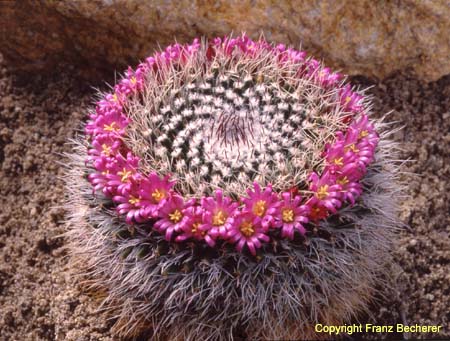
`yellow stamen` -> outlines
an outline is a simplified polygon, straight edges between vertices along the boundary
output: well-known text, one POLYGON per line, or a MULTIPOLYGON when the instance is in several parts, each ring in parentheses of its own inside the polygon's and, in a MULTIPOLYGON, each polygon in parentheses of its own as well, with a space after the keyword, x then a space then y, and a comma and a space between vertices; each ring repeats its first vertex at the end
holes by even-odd
POLYGON ((118 100, 118 98, 116 94, 113 94, 112 98, 113 96, 113 101, 117 102, 118 100))
POLYGON ((198 234, 198 232, 201 236, 205 236, 206 235, 206 231, 203 231, 199 230, 199 228, 202 224, 201 222, 197 222, 193 224, 191 229, 191 233, 194 234, 198 234))
POLYGON ((345 99, 345 104, 347 104, 351 101, 351 97, 347 96, 345 99))
POLYGON ((253 207, 253 213, 258 216, 261 217, 265 214, 267 207, 266 201, 264 200, 260 200, 256 202, 253 207))
POLYGON ((137 82, 137 81, 136 77, 133 76, 130 80, 130 81, 134 86, 137 82))
POLYGON ((337 182, 337 184, 342 185, 344 185, 348 183, 349 181, 347 177, 348 176, 344 176, 342 179, 338 179, 337 182))
MULTIPOLYGON (((191 230, 192 234, 196 234, 198 232, 198 228, 202 225, 201 224, 200 222, 197 222, 193 224, 191 230)), ((205 232, 204 230, 203 232, 205 232)))
POLYGON ((368 131, 366 130, 362 130, 359 134, 359 138, 363 138, 369 135, 368 131))
POLYGON ((355 153, 359 152, 359 149, 354 145, 356 144, 352 144, 345 148, 345 151, 348 152, 350 150, 354 152, 355 153))
POLYGON ((118 172, 118 175, 121 176, 121 181, 124 182, 128 181, 128 180, 132 173, 131 171, 126 169, 125 167, 122 171, 118 172))
POLYGON ((158 189, 156 189, 151 195, 154 200, 159 203, 161 200, 165 198, 165 192, 158 189))
POLYGON ((109 125, 104 124, 106 125, 104 125, 104 130, 107 131, 116 132, 120 130, 119 126, 118 128, 117 126, 117 122, 113 122, 109 125))
POLYGON ((339 157, 341 158, 338 158, 334 160, 334 164, 339 166, 343 166, 343 157, 339 157))
POLYGON ((109 174, 109 170, 105 170, 107 171, 104 171, 100 174, 104 175, 108 175, 109 174))
POLYGON ((214 226, 220 226, 224 224, 227 218, 227 216, 223 210, 218 210, 213 216, 213 222, 212 220, 214 226))
POLYGON ((169 218, 173 223, 177 223, 181 220, 183 216, 181 212, 177 209, 173 212, 174 213, 169 214, 169 218))
POLYGON ((247 237, 249 237, 253 235, 255 231, 251 222, 247 221, 244 221, 240 226, 240 230, 243 235, 247 237))
POLYGON ((283 222, 288 223, 290 223, 294 221, 294 211, 291 209, 283 209, 282 212, 282 218, 283 222))
POLYGON ((322 200, 326 198, 329 194, 328 189, 329 186, 328 185, 324 185, 320 187, 316 194, 319 199, 322 200))
POLYGON ((102 144, 102 152, 107 156, 109 156, 111 153, 111 147, 105 144, 102 144))
POLYGON ((137 198, 133 196, 131 196, 129 200, 129 203, 133 205, 138 204, 140 202, 140 198, 137 198))

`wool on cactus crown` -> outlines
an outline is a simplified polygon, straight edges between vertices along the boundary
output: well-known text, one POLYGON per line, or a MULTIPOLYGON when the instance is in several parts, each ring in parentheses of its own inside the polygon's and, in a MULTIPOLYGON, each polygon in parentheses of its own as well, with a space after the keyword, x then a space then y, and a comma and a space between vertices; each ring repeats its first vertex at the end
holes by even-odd
POLYGON ((132 336, 147 328, 156 339, 231 339, 238 335, 254 338, 314 338, 313 325, 344 323, 366 308, 384 265, 390 258, 389 253, 393 232, 398 224, 395 212, 400 190, 397 184, 396 144, 389 141, 390 126, 380 121, 369 122, 370 106, 367 98, 345 85, 341 77, 298 51, 241 36, 169 47, 140 65, 136 71, 130 69, 111 94, 104 94, 85 129, 90 139, 76 139, 67 175, 69 236, 74 263, 78 262, 94 288, 109 292, 103 304, 117 319, 115 329, 118 334, 132 336))

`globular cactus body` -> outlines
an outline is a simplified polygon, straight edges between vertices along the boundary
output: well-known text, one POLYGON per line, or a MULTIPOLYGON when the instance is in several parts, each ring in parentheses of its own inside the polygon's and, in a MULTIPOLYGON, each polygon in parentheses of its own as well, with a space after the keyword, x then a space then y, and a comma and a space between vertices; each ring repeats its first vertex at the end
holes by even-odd
POLYGON ((103 95, 86 126, 87 139, 76 140, 67 177, 69 221, 73 259, 81 261, 94 287, 108 291, 104 304, 117 316, 116 331, 122 335, 136 335, 144 329, 151 329, 155 337, 173 339, 231 339, 236 335, 271 339, 314 338, 314 323, 341 324, 365 309, 389 255, 392 235, 396 225, 397 168, 392 161, 396 146, 386 138, 389 134, 384 123, 369 120, 369 106, 366 99, 343 82, 340 75, 332 72, 302 52, 243 37, 196 41, 189 45, 174 45, 148 59, 134 71, 130 69, 110 94, 103 95))

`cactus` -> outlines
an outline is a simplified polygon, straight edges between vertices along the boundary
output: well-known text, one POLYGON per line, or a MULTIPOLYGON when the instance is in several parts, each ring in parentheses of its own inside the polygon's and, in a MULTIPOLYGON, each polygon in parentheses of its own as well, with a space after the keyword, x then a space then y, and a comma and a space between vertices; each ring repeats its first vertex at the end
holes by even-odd
POLYGON ((144 330, 151 330, 153 337, 164 339, 232 339, 237 337, 280 339, 315 339, 314 324, 343 324, 367 308, 376 286, 381 281, 398 221, 396 212, 399 195, 398 166, 395 161, 397 145, 388 139, 393 130, 381 120, 370 119, 370 99, 346 84, 342 76, 296 50, 280 45, 275 46, 262 40, 255 41, 243 36, 201 41, 197 39, 190 45, 175 44, 147 59, 135 71, 130 68, 111 93, 102 94, 85 127, 85 135, 74 140, 67 173, 67 205, 70 243, 72 258, 94 289, 108 292, 103 304, 116 319, 114 330, 118 335, 136 336, 144 330))

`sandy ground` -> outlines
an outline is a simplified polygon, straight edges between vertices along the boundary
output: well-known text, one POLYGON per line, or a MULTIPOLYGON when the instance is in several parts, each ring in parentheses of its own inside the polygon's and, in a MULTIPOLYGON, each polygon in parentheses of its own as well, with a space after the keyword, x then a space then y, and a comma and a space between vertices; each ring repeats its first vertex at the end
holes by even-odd
MULTIPOLYGON (((14 76, 8 73, 0 56, 0 292, 0 340, 112 340, 109 330, 111 325, 96 309, 95 299, 82 291, 67 270, 67 256, 64 250, 64 212, 56 207, 63 197, 61 154, 69 149, 65 143, 83 118, 94 91, 89 85, 83 85, 66 75, 58 75, 49 81, 35 77, 19 87, 14 81, 14 76)), ((450 223, 449 219, 450 163, 449 151, 450 138, 450 75, 430 84, 422 83, 404 73, 396 75, 380 83, 361 77, 354 77, 352 82, 365 86, 373 86, 369 91, 374 97, 375 112, 382 114, 393 109, 392 119, 406 126, 396 137, 404 144, 403 158, 412 159, 404 167, 404 171, 418 174, 406 176, 410 199, 403 203, 402 217, 411 226, 400 233, 395 251, 395 259, 400 269, 398 288, 375 308, 373 321, 379 324, 392 324, 398 322, 441 325, 444 329, 440 335, 427 335, 433 338, 450 338, 450 223)), ((396 334, 388 338, 403 339, 412 335, 396 334)), ((422 334, 411 336, 426 337, 422 334)))

